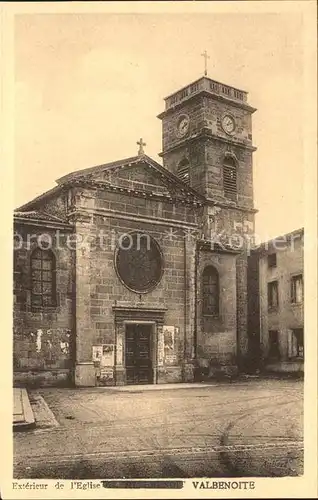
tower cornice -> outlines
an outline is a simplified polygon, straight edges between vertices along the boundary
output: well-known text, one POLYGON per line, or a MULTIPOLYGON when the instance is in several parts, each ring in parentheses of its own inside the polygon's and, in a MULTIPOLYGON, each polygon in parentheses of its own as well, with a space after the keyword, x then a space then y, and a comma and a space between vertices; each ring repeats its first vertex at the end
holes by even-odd
POLYGON ((224 102, 248 111, 253 114, 257 109, 247 104, 247 92, 225 84, 218 82, 207 77, 202 77, 173 93, 165 98, 165 110, 157 116, 160 120, 167 115, 179 109, 184 103, 199 97, 204 96, 224 102))

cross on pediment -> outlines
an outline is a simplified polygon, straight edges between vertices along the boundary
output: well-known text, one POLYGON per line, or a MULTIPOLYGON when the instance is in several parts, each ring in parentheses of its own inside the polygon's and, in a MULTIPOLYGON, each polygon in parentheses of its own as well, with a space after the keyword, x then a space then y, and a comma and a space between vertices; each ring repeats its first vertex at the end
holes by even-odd
POLYGON ((138 155, 140 156, 141 155, 145 154, 144 151, 143 147, 146 146, 146 143, 142 141, 144 140, 141 137, 139 141, 137 141, 137 145, 139 145, 138 155))

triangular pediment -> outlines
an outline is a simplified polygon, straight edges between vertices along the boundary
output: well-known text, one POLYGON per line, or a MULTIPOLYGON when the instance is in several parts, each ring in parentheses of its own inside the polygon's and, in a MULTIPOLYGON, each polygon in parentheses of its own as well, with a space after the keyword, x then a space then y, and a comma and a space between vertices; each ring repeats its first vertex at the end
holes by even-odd
POLYGON ((70 174, 58 180, 58 184, 71 183, 77 184, 82 183, 90 185, 123 191, 128 191, 131 195, 143 193, 147 196, 156 197, 162 197, 172 199, 178 199, 199 204, 203 202, 204 198, 198 193, 158 163, 146 155, 142 155, 124 160, 88 169, 70 174))

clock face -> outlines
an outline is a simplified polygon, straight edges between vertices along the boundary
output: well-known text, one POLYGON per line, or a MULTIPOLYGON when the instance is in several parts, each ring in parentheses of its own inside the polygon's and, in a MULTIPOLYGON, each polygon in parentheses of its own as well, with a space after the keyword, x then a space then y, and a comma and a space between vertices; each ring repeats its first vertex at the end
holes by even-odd
POLYGON ((233 133, 235 129, 235 122, 233 117, 228 115, 225 115, 222 121, 222 126, 225 132, 229 134, 233 133))
POLYGON ((178 122, 177 129, 178 135, 182 137, 188 132, 190 120, 188 116, 186 115, 182 115, 182 117, 180 117, 178 122))

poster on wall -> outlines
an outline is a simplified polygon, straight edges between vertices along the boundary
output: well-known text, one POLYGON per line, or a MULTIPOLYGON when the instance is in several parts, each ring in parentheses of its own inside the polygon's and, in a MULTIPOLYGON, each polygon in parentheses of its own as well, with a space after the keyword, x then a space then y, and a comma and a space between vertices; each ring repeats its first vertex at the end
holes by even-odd
POLYGON ((101 366, 114 366, 114 344, 106 344, 102 345, 102 351, 101 366))
POLYGON ((116 348, 117 354, 116 358, 117 360, 117 365, 121 366, 123 362, 123 341, 121 336, 119 336, 117 340, 117 350, 116 348))
POLYGON ((164 363, 164 346, 163 331, 162 327, 158 327, 158 366, 162 366, 164 363))
POLYGON ((112 385, 114 380, 114 372, 112 368, 101 368, 100 371, 100 376, 99 381, 101 385, 112 385))
POLYGON ((164 345, 164 350, 165 356, 170 354, 173 353, 174 349, 175 335, 175 327, 173 326, 165 326, 163 327, 164 345))
POLYGON ((175 351, 175 341, 176 327, 172 326, 164 326, 163 329, 164 351, 164 358, 165 364, 175 364, 177 359, 175 351))
POLYGON ((92 348, 92 358, 94 363, 99 363, 100 366, 114 366, 114 344, 103 344, 101 345, 94 345, 92 348))
POLYGON ((93 362, 98 362, 100 363, 102 358, 103 350, 103 346, 101 345, 96 345, 92 346, 92 356, 93 362))
POLYGON ((176 364, 177 360, 177 358, 176 354, 170 354, 165 356, 165 364, 168 365, 172 365, 176 364))

